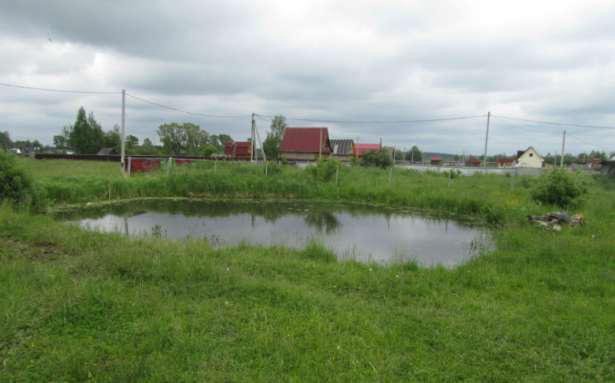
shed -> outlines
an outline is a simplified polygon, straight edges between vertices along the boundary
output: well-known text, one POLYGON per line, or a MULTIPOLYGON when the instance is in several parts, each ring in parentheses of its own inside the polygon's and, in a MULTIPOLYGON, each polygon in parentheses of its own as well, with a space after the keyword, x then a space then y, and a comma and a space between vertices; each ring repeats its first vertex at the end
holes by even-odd
POLYGON ((282 140, 280 147, 280 153, 282 158, 289 161, 314 161, 321 157, 327 156, 332 153, 332 149, 330 141, 327 127, 288 127, 284 129, 282 140))
POLYGON ((252 160, 252 146, 250 141, 227 141, 224 146, 224 152, 227 158, 237 160, 252 160))
POLYGON ((432 155, 431 158, 431 162, 430 160, 431 165, 442 165, 442 163, 443 161, 441 156, 439 155, 432 155))
POLYGON ((342 159, 349 159, 353 156, 354 150, 354 141, 351 139, 331 139, 330 142, 332 150, 332 155, 337 158, 342 159))
POLYGON ((471 156, 465 161, 465 165, 469 167, 478 167, 481 165, 481 161, 480 159, 473 156, 471 156))
POLYGON ((510 168, 514 166, 516 161, 516 158, 512 157, 500 157, 496 159, 497 166, 500 168, 510 168))

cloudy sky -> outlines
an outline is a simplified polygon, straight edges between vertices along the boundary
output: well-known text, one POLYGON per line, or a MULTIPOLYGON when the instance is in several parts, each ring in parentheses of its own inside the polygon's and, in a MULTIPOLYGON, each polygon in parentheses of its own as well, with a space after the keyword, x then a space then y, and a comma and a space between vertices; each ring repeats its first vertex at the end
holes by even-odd
MULTIPOLYGON (((366 1, 205 1, 132 0, 127 2, 92 0, 16 1, 0 0, 0 82, 46 88, 118 92, 113 94, 79 95, 0 87, 0 131, 8 130, 13 139, 38 139, 48 144, 64 125, 72 123, 79 105, 94 113, 107 130, 120 121, 121 89, 140 97, 198 113, 234 116, 238 118, 214 118, 171 112, 129 97, 126 124, 130 134, 156 139, 156 129, 162 122, 191 121, 212 133, 228 133, 238 140, 249 136, 250 112, 266 115, 284 114, 292 126, 329 126, 331 136, 353 138, 365 143, 383 138, 384 143, 404 148, 414 144, 427 151, 481 153, 484 143, 485 118, 421 123, 387 123, 381 122, 492 114, 530 119, 602 126, 614 129, 568 127, 570 152, 598 149, 615 152, 615 1, 493 1, 366 1), (310 122, 292 118, 327 121, 310 122)), ((509 153, 532 144, 542 153, 559 151, 563 127, 493 118, 489 153, 509 153)), ((269 122, 260 118, 257 123, 263 135, 269 122)))

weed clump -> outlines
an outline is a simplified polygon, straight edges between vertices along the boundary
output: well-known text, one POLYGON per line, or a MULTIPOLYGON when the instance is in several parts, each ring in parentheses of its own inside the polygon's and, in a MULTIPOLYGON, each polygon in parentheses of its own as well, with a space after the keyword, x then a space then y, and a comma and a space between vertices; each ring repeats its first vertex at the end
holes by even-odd
POLYGON ((312 260, 328 262, 333 262, 337 259, 334 253, 322 244, 313 240, 308 243, 308 245, 301 252, 304 257, 312 260))
POLYGON ((565 171, 558 169, 540 177, 536 185, 531 191, 531 196, 536 202, 558 206, 562 208, 578 205, 580 197, 586 193, 587 189, 579 177, 565 171))
POLYGON ((307 168, 308 172, 317 180, 328 182, 332 180, 335 176, 337 170, 340 165, 339 161, 331 159, 322 159, 324 160, 319 160, 316 164, 307 168))
POLYGON ((364 154, 361 160, 361 165, 366 166, 379 167, 384 169, 393 166, 393 161, 391 155, 387 151, 383 150, 377 151, 370 151, 364 154))

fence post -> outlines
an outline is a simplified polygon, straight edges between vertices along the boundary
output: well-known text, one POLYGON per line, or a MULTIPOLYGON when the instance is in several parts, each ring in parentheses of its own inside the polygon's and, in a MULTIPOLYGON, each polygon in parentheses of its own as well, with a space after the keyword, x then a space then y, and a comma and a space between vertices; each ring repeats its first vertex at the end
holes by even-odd
POLYGON ((338 166, 336 168, 336 176, 335 180, 336 186, 339 186, 339 176, 340 164, 338 164, 338 166))
POLYGON ((389 173, 389 185, 392 185, 393 168, 395 166, 391 166, 389 173))
POLYGON ((130 155, 128 158, 128 176, 131 176, 131 172, 132 158, 130 155))
POLYGON ((268 163, 269 162, 265 161, 265 176, 269 175, 268 174, 268 163))

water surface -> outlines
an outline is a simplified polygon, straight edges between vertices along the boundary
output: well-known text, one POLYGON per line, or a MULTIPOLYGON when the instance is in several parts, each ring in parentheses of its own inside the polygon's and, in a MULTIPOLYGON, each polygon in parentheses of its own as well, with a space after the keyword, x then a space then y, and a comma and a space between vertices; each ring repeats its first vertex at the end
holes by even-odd
POLYGON ((259 245, 282 245, 294 248, 304 248, 312 239, 321 242, 342 260, 349 259, 365 262, 389 263, 413 260, 423 266, 443 265, 447 268, 462 263, 485 249, 489 241, 486 229, 448 219, 441 219, 385 209, 350 206, 285 203, 250 203, 157 201, 133 203, 129 206, 117 207, 104 211, 91 212, 64 218, 85 228, 98 231, 122 233, 129 236, 155 235, 171 239, 204 238, 215 246, 225 246, 243 243, 259 245))

